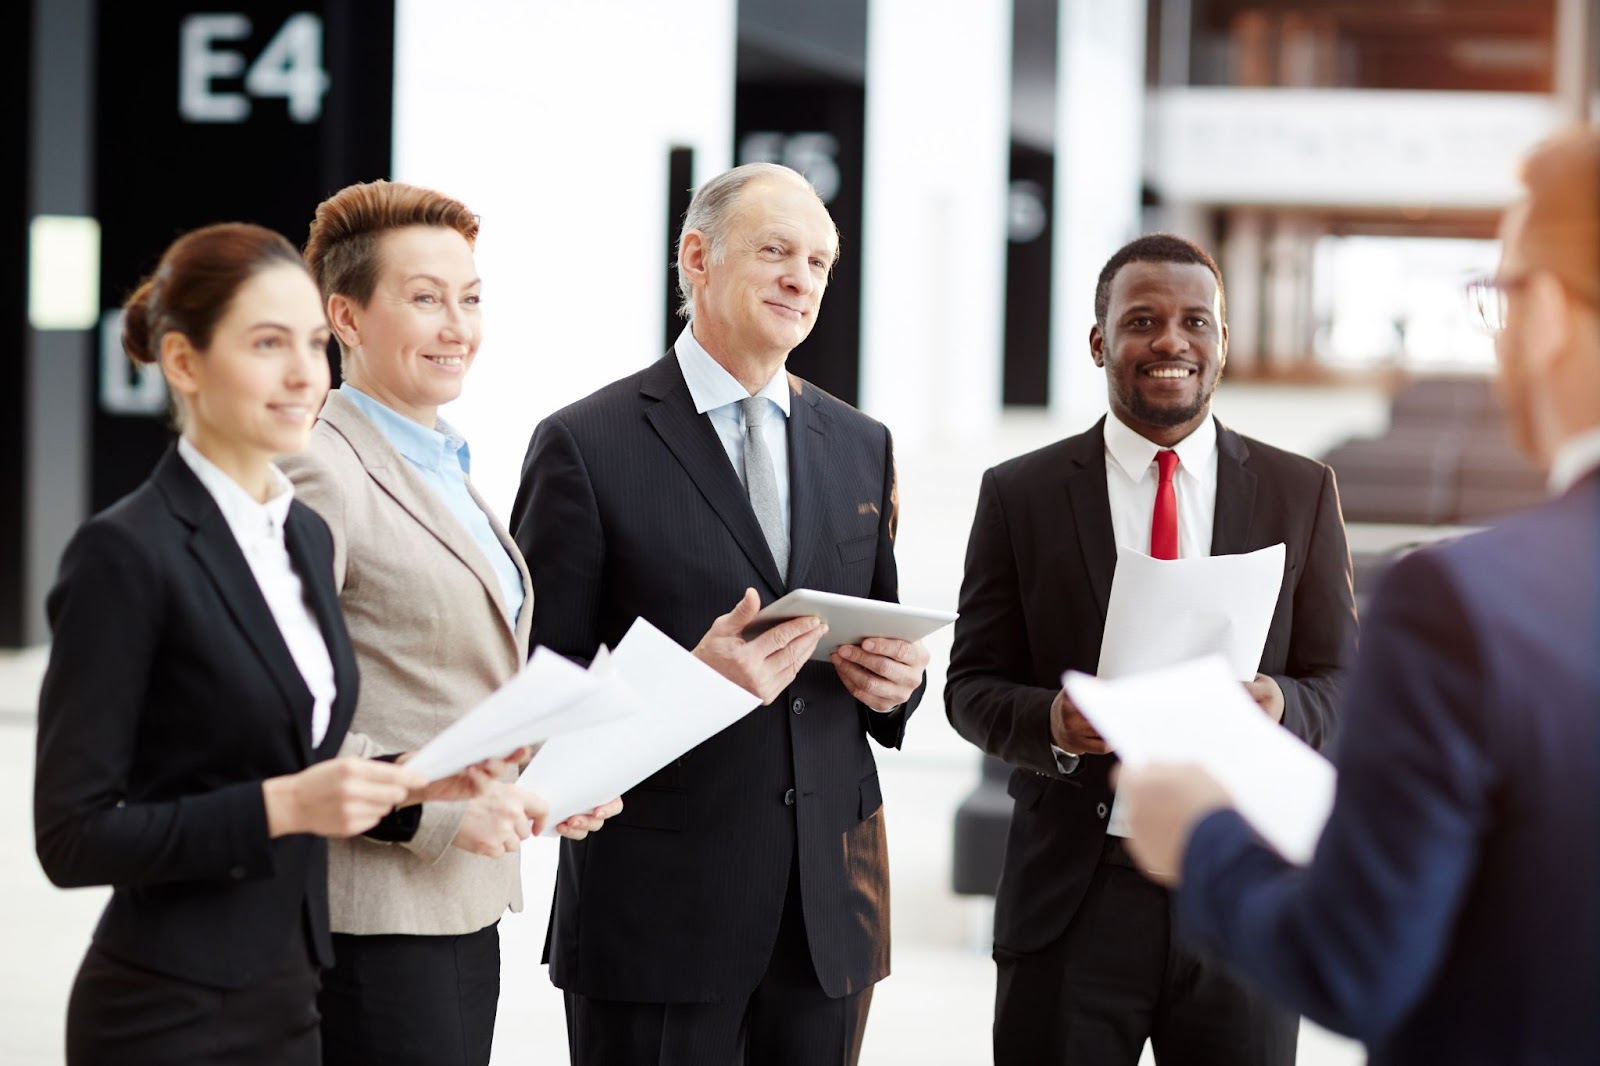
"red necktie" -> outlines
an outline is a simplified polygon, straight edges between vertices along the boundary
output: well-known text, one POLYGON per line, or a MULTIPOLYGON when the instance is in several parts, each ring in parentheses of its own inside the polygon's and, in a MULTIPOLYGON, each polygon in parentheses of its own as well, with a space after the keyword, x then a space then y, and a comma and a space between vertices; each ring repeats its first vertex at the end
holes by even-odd
POLYGON ((1150 545, 1150 554, 1154 559, 1177 560, 1179 543, 1177 509, 1173 479, 1179 460, 1177 453, 1170 450, 1160 450, 1156 456, 1159 466, 1159 478, 1152 518, 1150 545))

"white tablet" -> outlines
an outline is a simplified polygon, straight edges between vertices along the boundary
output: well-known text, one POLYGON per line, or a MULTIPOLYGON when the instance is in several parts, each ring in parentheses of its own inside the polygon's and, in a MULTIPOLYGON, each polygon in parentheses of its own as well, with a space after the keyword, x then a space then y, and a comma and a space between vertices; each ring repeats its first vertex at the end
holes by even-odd
POLYGON ((830 627, 810 658, 815 661, 828 661, 832 651, 842 644, 857 644, 871 636, 916 641, 956 621, 957 613, 808 589, 798 589, 790 592, 762 610, 744 633, 748 639, 787 619, 812 615, 820 617, 830 627))

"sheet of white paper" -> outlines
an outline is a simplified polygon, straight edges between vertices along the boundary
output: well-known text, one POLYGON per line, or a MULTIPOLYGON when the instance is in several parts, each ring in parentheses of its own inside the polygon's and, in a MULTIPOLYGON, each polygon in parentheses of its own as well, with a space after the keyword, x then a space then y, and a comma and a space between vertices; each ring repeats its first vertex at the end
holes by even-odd
POLYGON ((535 744, 561 734, 636 714, 645 704, 641 696, 627 686, 608 680, 603 674, 589 672, 542 646, 521 672, 416 752, 407 765, 434 781, 484 759, 503 756, 524 745, 535 744))
POLYGON ((1250 680, 1256 674, 1284 573, 1285 547, 1280 543, 1251 553, 1176 560, 1157 560, 1131 549, 1120 548, 1108 608, 1097 673, 1102 678, 1116 678, 1214 653, 1222 654, 1239 680, 1250 680))
POLYGON ((759 699, 727 680, 640 617, 604 662, 597 656, 597 666, 610 680, 649 695, 647 707, 639 714, 559 736, 546 743, 523 774, 520 784, 545 798, 550 810, 545 832, 549 836, 558 823, 575 814, 586 812, 627 790, 757 707, 759 699))
POLYGON ((1331 763, 1263 713, 1235 678, 1236 671, 1219 655, 1112 681, 1069 671, 1062 679, 1068 695, 1127 765, 1134 767, 1155 763, 1193 763, 1205 768, 1228 790, 1241 814, 1269 844, 1292 863, 1308 863, 1332 806, 1336 773, 1331 763))

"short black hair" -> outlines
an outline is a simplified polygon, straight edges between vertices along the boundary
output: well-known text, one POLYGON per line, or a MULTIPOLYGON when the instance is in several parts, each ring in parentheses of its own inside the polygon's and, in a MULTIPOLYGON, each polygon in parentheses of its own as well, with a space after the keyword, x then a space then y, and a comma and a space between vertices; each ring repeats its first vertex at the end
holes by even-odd
POLYGON ((1096 323, 1103 329, 1108 315, 1110 292, 1114 277, 1125 266, 1133 262, 1197 264, 1207 267, 1216 280, 1223 320, 1226 321, 1226 299, 1221 272, 1213 257, 1197 244, 1176 234, 1162 232, 1141 236, 1125 245, 1110 257, 1100 272, 1096 286, 1094 307, 1096 323))

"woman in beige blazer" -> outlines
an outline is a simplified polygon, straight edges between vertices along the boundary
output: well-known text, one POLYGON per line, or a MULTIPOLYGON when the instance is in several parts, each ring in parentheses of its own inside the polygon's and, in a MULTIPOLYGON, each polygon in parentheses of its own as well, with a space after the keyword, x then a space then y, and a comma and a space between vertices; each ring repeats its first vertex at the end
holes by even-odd
MULTIPOLYGON (((340 345, 344 384, 327 397, 305 452, 283 463, 301 499, 321 514, 333 534, 335 579, 363 680, 344 754, 415 750, 512 677, 527 659, 532 600, 528 571, 514 543, 470 485, 466 441, 437 415, 437 407, 457 397, 480 344, 479 282, 472 257, 478 222, 463 204, 430 190, 379 181, 347 187, 319 206, 305 251, 340 345)), ((468 802, 423 804, 409 823, 336 845, 330 853, 330 905, 336 965, 324 975, 321 997, 323 1053, 328 1066, 356 1063, 481 1066, 488 1063, 499 990, 498 920, 506 909, 521 910, 518 843, 543 828, 544 802, 509 782, 494 781, 468 802)), ((600 824, 621 801, 559 826, 564 835, 580 837, 600 824)))

